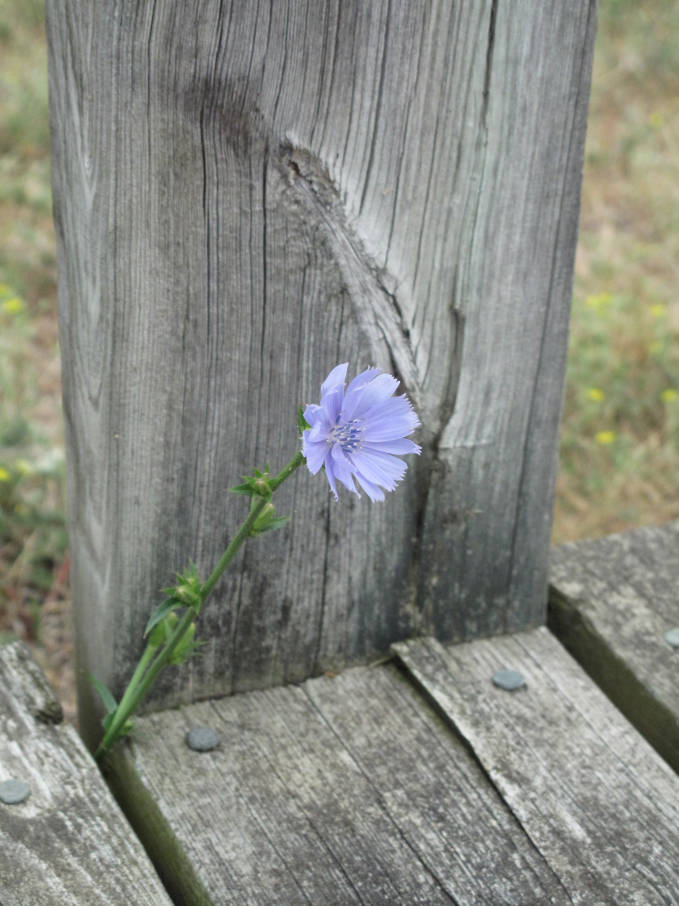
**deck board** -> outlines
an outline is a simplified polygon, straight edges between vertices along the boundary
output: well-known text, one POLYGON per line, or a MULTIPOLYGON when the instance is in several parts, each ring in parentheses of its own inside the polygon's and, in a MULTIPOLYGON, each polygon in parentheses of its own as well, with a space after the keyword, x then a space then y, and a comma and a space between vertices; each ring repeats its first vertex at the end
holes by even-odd
POLYGON ((551 553, 549 626, 617 706, 671 765, 679 773, 679 701, 677 678, 679 655, 665 640, 665 632, 679 626, 679 525, 679 521, 663 526, 642 528, 634 531, 554 548, 551 553))
POLYGON ((433 640, 422 640, 395 645, 399 657, 469 746, 531 840, 561 880, 573 903, 589 906, 595 903, 655 904, 679 902, 676 867, 679 862, 679 779, 636 731, 545 628, 446 648, 433 640), (526 679, 526 687, 511 693, 493 686, 492 673, 503 667, 519 670, 526 679))
MULTIPOLYGON (((467 904, 570 903, 559 880, 529 840, 469 751, 394 665, 350 669, 335 678, 322 677, 294 686, 249 693, 143 717, 136 743, 119 751, 115 760, 116 788, 139 811, 138 833, 153 849, 153 838, 173 836, 192 864, 192 884, 176 873, 165 881, 178 901, 291 906, 298 904, 467 904), (221 747, 209 753, 193 753, 184 743, 185 731, 192 725, 209 725, 221 735, 221 747), (163 834, 144 828, 145 800, 156 803, 168 828, 163 834)), ((159 847, 160 871, 172 871, 159 847)))
POLYGON ((0 903, 4 906, 106 906, 172 906, 153 867, 101 777, 99 771, 72 726, 62 723, 58 702, 24 644, 16 643, 0 646, 0 783, 12 778, 30 784, 30 796, 20 804, 0 804, 0 903))

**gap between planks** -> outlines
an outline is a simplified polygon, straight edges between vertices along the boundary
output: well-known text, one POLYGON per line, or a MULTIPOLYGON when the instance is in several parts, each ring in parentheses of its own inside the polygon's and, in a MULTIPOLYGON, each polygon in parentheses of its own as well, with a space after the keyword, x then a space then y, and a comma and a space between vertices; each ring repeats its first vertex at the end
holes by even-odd
POLYGON ((679 780, 587 677, 545 628, 446 648, 429 638, 393 646, 402 666, 352 668, 334 678, 320 677, 297 685, 252 692, 150 715, 140 720, 137 741, 117 751, 111 779, 124 806, 137 808, 133 821, 167 885, 185 903, 294 905, 298 904, 573 903, 588 906, 611 903, 677 903, 675 870, 679 855, 679 780), (214 727, 222 738, 220 749, 204 754, 192 753, 183 742, 186 729, 199 723, 214 727), (525 688, 511 694, 492 686, 491 675, 503 665, 520 670, 528 680, 525 688), (153 839, 172 840, 192 878, 188 888, 162 845, 153 852, 153 839), (437 708, 433 709, 412 683, 413 678, 437 708), (145 816, 149 805, 155 816, 150 825, 145 816))

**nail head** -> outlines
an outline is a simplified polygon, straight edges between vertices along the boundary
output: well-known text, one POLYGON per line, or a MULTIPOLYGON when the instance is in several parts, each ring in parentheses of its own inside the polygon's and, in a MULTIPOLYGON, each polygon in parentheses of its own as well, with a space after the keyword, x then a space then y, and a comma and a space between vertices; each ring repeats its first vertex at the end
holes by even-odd
POLYGON ((0 784, 0 801, 7 805, 18 804, 26 800, 30 794, 30 786, 23 781, 14 779, 8 779, 0 784))
POLYGON ((196 727, 187 731, 185 739, 188 747, 195 751, 205 752, 210 751, 219 745, 219 739, 215 731, 208 727, 196 727))
POLYGON ((664 637, 668 644, 675 648, 679 648, 679 627, 676 627, 665 632, 664 637))
POLYGON ((526 685, 526 681, 523 675, 517 671, 510 669, 502 669, 495 672, 492 677, 493 683, 497 686, 508 691, 514 691, 526 685))

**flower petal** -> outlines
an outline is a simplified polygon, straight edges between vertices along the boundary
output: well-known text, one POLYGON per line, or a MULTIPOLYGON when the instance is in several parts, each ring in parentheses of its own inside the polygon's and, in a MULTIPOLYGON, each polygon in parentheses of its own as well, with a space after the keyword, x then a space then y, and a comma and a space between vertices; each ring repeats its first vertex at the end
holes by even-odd
POLYGON ((412 453, 421 454, 421 447, 412 441, 406 438, 398 438, 398 439, 373 442, 364 442, 361 449, 371 452, 379 452, 400 455, 412 453))
POLYGON ((348 363, 343 363, 334 368, 323 383, 321 387, 321 408, 323 409, 330 424, 335 424, 339 415, 341 409, 344 396, 344 387, 348 363))
POLYGON ((324 396, 328 393, 344 387, 346 379, 346 374, 348 367, 348 363, 342 363, 333 368, 321 386, 321 405, 323 405, 324 396))
POLYGON ((373 407, 389 399, 398 387, 399 383, 397 379, 387 373, 380 373, 358 389, 352 401, 352 406, 346 405, 343 410, 343 417, 347 419, 363 416, 373 407))
POLYGON ((353 417, 356 407, 360 402, 362 392, 365 385, 369 383, 382 372, 377 368, 370 368, 365 370, 355 377, 349 384, 345 393, 342 409, 342 414, 343 420, 349 421, 353 417))
POLYGON ((333 463, 332 467, 336 478, 349 490, 359 496, 360 495, 355 486, 352 475, 353 469, 349 461, 342 450, 339 444, 335 444, 332 448, 331 455, 333 463))
POLYGON ((307 423, 312 427, 317 422, 322 411, 321 406, 314 404, 308 404, 304 410, 303 416, 307 423))
POLYGON ((336 500, 339 498, 336 490, 334 469, 331 455, 327 456, 325 462, 325 473, 331 490, 336 500))
POLYGON ((356 472, 355 475, 357 481, 369 497, 373 502, 382 501, 386 498, 382 490, 376 485, 368 481, 360 472, 356 472))
POLYGON ((364 447, 350 458, 357 474, 361 474, 367 480, 388 490, 393 490, 405 473, 407 467, 405 463, 391 454, 371 451, 364 447))
POLYGON ((419 419, 405 396, 397 396, 384 401, 373 407, 362 416, 365 426, 364 441, 373 443, 388 440, 392 440, 411 434, 420 424, 419 419))
MULTIPOLYGON (((314 475, 318 472, 323 465, 328 451, 328 444, 324 441, 317 443, 307 440, 303 435, 303 441, 302 452, 306 460, 306 464, 310 472, 314 475)), ((304 435, 311 432, 304 431, 304 435)))

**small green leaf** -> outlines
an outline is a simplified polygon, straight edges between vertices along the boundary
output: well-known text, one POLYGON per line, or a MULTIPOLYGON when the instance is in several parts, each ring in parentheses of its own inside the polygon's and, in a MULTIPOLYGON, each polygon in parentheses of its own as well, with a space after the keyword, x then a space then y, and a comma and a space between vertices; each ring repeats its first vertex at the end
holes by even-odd
MULTIPOLYGON (((171 597, 162 603, 151 615, 144 631, 144 638, 146 638, 151 631, 157 624, 161 622, 171 613, 180 608, 178 602, 171 597)), ((165 591, 173 591, 173 589, 168 589, 165 591)))
MULTIPOLYGON (((134 724, 132 720, 127 720, 117 731, 115 738, 121 738, 130 734, 134 728, 134 724)), ((115 716, 115 712, 111 712, 104 717, 102 724, 105 733, 107 732, 115 716)))
POLYGON ((117 708, 117 702, 108 688, 95 677, 91 674, 90 679, 92 684, 102 700, 107 710, 106 719, 112 716, 117 708))
POLYGON ((302 406, 298 406, 297 419, 298 430, 300 435, 306 430, 310 429, 311 427, 305 419, 304 416, 304 409, 302 406))
POLYGON ((275 517, 271 519, 262 527, 258 527, 257 533, 261 534, 261 533, 283 527, 289 520, 291 516, 281 516, 279 517, 275 517))

